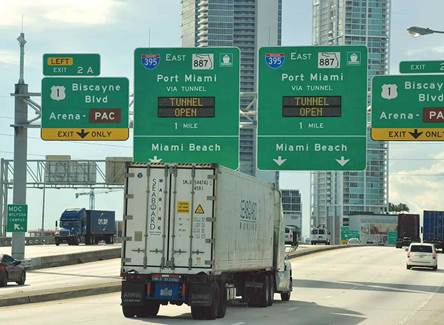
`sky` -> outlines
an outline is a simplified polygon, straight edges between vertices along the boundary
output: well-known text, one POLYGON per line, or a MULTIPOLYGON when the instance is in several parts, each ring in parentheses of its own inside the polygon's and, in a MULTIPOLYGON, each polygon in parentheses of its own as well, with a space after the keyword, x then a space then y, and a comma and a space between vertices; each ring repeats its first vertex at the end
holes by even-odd
MULTIPOLYGON (((23 27, 27 42, 25 50, 25 80, 29 85, 29 91, 39 92, 42 75, 42 57, 44 53, 99 53, 101 57, 101 76, 129 77, 131 89, 133 79, 132 54, 136 47, 180 47, 181 6, 179 0, 156 1, 152 0, 57 0, 0 0, 0 106, 0 158, 13 159, 13 129, 9 126, 13 122, 14 100, 10 95, 18 79, 19 69, 19 51, 17 38, 23 27)), ((389 200, 394 203, 405 202, 413 212, 421 213, 423 209, 443 209, 444 185, 444 143, 412 143, 390 143, 390 161, 389 200)), ((413 39, 406 31, 407 27, 414 25, 443 30, 442 15, 444 11, 444 0, 392 0, 390 60, 390 74, 398 74, 399 62, 403 60, 436 60, 444 58, 444 34, 434 34, 413 39)), ((72 159, 103 159, 110 156, 132 156, 132 140, 112 143, 46 142, 40 140, 39 129, 30 129, 28 135, 28 159, 44 159, 45 155, 70 155, 72 159)), ((282 45, 287 46, 311 45, 311 0, 283 0, 282 45)), ((45 227, 53 229, 55 221, 66 207, 88 207, 88 195, 75 198, 75 192, 71 190, 46 190, 45 227)), ((281 177, 281 188, 299 189, 302 194, 304 235, 308 233, 310 184, 308 172, 282 172, 281 177)), ((42 211, 42 190, 28 190, 29 219, 28 230, 40 227, 42 211)), ((123 201, 121 192, 96 195, 96 209, 115 209, 117 218, 121 218, 123 201)), ((33 97, 36 102, 40 101, 39 97, 33 97)))

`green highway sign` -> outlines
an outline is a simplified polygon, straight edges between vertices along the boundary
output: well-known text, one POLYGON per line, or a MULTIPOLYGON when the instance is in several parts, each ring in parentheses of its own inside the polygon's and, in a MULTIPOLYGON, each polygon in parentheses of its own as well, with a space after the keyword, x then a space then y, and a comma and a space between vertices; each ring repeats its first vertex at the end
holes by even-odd
POLYGON ((187 163, 218 163, 234 169, 238 168, 239 137, 239 48, 221 47, 219 48, 139 48, 135 50, 134 63, 134 160, 138 162, 187 163))
POLYGON ((444 61, 403 61, 401 62, 400 63, 400 73, 444 73, 444 61))
POLYGON ((7 232, 27 232, 27 224, 28 206, 25 204, 8 204, 7 209, 7 232))
POLYGON ((100 73, 100 54, 43 54, 43 74, 46 76, 98 76, 100 73))
POLYGON ((397 240, 397 232, 395 231, 389 231, 387 234, 387 241, 388 245, 395 245, 397 240))
POLYGON ((129 83, 127 78, 84 77, 68 78, 49 77, 42 79, 41 139, 45 140, 74 141, 102 141, 127 140, 129 135, 128 126, 129 92, 129 83))
POLYGON ((367 96, 367 48, 363 46, 306 46, 302 47, 262 47, 259 52, 258 131, 258 168, 265 170, 364 170, 366 165, 366 118, 367 96))
POLYGON ((351 238, 355 238, 360 239, 360 231, 348 229, 350 228, 346 226, 342 226, 344 227, 341 227, 341 240, 348 240, 351 238))
POLYGON ((399 75, 397 76, 374 76, 372 83, 372 124, 371 135, 374 140, 393 141, 444 141, 444 75, 399 75))

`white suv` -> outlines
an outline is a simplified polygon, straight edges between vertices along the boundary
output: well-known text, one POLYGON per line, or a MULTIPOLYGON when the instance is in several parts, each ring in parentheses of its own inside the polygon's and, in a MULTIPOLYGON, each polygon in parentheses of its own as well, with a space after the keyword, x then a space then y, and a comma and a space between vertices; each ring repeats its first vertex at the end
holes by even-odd
POLYGON ((411 269, 413 267, 430 267, 434 270, 437 270, 438 265, 437 262, 437 255, 435 247, 433 244, 421 243, 411 243, 407 251, 407 260, 406 265, 407 269, 411 269))

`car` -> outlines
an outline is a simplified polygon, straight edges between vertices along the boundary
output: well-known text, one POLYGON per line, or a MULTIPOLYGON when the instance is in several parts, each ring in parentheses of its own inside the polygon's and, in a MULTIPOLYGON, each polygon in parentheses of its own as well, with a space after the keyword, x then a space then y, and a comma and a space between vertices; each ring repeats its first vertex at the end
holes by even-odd
POLYGON ((406 268, 410 269, 414 267, 429 267, 436 271, 438 267, 437 258, 436 248, 433 244, 425 243, 411 243, 406 251, 407 251, 407 257, 406 268))
POLYGON ((0 254, 0 287, 5 287, 8 282, 15 282, 20 285, 24 285, 26 280, 26 271, 24 266, 21 261, 17 260, 10 256, 5 254, 0 254))
POLYGON ((360 245, 361 243, 359 239, 357 238, 350 238, 349 240, 348 238, 347 245, 360 245))

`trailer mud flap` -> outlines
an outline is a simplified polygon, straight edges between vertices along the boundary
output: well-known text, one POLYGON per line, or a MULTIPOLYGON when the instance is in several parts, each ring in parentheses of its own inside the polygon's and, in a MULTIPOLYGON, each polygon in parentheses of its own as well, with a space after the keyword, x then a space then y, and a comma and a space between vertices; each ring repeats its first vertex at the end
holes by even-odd
POLYGON ((124 281, 122 282, 122 286, 121 297, 122 305, 127 305, 142 304, 144 300, 145 290, 145 286, 144 282, 134 282, 124 281))

